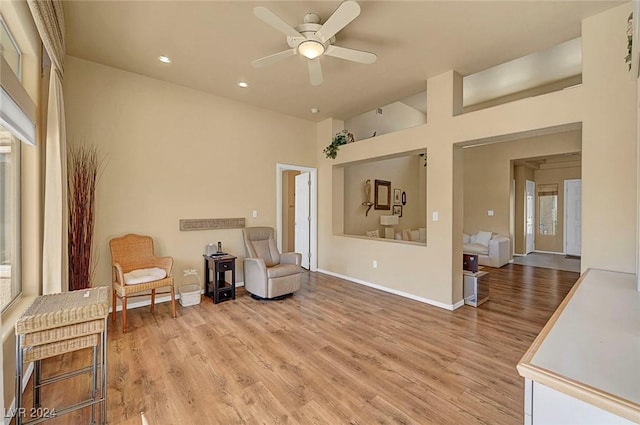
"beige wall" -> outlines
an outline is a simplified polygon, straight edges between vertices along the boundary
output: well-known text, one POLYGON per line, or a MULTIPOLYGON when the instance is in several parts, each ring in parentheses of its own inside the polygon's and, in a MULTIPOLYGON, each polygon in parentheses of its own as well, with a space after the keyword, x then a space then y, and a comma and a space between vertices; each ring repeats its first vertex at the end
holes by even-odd
MULTIPOLYGON (((450 308, 462 299, 461 288, 462 216, 459 212, 461 207, 462 176, 454 180, 454 173, 460 173, 457 165, 454 171, 454 144, 481 139, 490 140, 506 134, 522 138, 522 132, 535 132, 542 128, 572 125, 580 120, 577 106, 581 101, 581 88, 553 93, 467 114, 452 116, 456 102, 453 96, 458 78, 454 73, 449 72, 428 81, 430 122, 424 125, 343 146, 336 160, 326 160, 320 152, 332 135, 331 130, 336 123, 329 121, 319 127, 325 131, 319 135, 317 151, 321 180, 336 177, 333 183, 334 193, 320 191, 320 216, 319 267, 324 270, 404 293, 444 307, 450 308), (340 186, 340 175, 331 171, 339 165, 360 160, 426 148, 428 154, 427 181, 427 247, 377 243, 373 241, 324 234, 323 228, 331 222, 340 223, 341 218, 332 213, 341 212, 340 195, 336 196, 340 186), (432 212, 438 212, 439 221, 432 221, 432 212), (372 260, 378 260, 378 268, 372 268, 372 260)), ((507 189, 509 174, 507 161, 507 189)), ((456 163, 462 163, 460 154, 456 163)))
POLYGON ((376 109, 346 120, 344 123, 346 129, 353 134, 356 141, 363 140, 371 137, 374 133, 378 136, 400 130, 405 128, 414 127, 426 123, 426 117, 424 113, 408 105, 398 101, 381 107, 382 111, 382 115, 378 114, 376 109))
POLYGON ((397 232, 403 229, 416 229, 420 227, 425 227, 425 205, 420 203, 420 194, 421 160, 417 153, 396 158, 385 159, 378 161, 347 165, 344 169, 344 234, 352 235, 365 236, 365 232, 378 229, 382 238, 384 235, 384 226, 380 226, 380 215, 392 215, 393 210, 376 210, 374 205, 365 217, 366 207, 361 204, 364 200, 364 183, 368 178, 371 182, 371 202, 373 202, 375 191, 375 180, 385 180, 391 182, 391 205, 393 205, 394 189, 398 188, 407 193, 407 203, 404 207, 402 217, 399 218, 399 224, 394 227, 397 232))
MULTIPOLYGON (((497 143, 464 149, 464 232, 472 234, 480 230, 489 231, 504 235, 510 235, 510 223, 511 217, 510 204, 511 186, 513 177, 512 160, 547 155, 551 155, 581 151, 581 133, 578 129, 573 131, 522 139, 509 142, 497 143), (487 215, 489 210, 494 210, 494 216, 487 215)), ((516 186, 516 206, 524 196, 518 198, 519 190, 516 186)), ((525 214, 523 209, 520 214, 525 214)))
MULTIPOLYGON (((454 97, 459 83, 454 72, 448 72, 427 81, 428 99, 428 124, 343 146, 336 160, 326 160, 320 150, 329 143, 333 132, 343 124, 329 119, 319 125, 317 153, 320 179, 325 183, 319 193, 319 268, 337 274, 451 308, 461 300, 461 251, 462 217, 457 211, 462 203, 466 213, 468 206, 459 199, 457 172, 454 168, 454 146, 458 144, 512 140, 579 129, 582 121, 583 183, 583 267, 600 267, 635 273, 636 203, 636 121, 635 116, 636 82, 628 77, 623 62, 625 21, 632 8, 627 4, 586 20, 583 29, 584 69, 582 86, 532 97, 465 114, 454 116, 460 98, 454 97), (427 171, 427 247, 406 246, 345 237, 332 233, 330 229, 341 224, 343 207, 340 203, 341 174, 333 169, 340 164, 426 148, 430 156, 427 171), (439 212, 439 221, 431 221, 433 211, 439 212), (374 259, 378 260, 378 269, 371 267, 374 259), (613 217, 603 223, 602 216, 613 217)), ((488 200, 494 209, 509 210, 511 171, 507 160, 501 198, 488 200)), ((502 214, 488 223, 469 223, 469 227, 490 226, 500 232, 510 232, 509 217, 502 214)))
POLYGON ((539 204, 536 197, 535 249, 540 251, 564 253, 564 181, 570 179, 581 179, 581 167, 577 167, 573 167, 549 169, 539 169, 534 172, 536 187, 540 184, 557 184, 558 190, 558 208, 557 212, 558 224, 555 235, 544 235, 539 233, 539 219, 540 215, 539 210, 539 204))
POLYGON ((585 97, 582 105, 584 121, 583 129, 582 184, 582 270, 591 267, 631 273, 636 273, 637 200, 637 113, 637 80, 630 78, 626 65, 619 62, 626 56, 626 43, 618 40, 626 40, 626 22, 632 6, 628 3, 583 21, 583 82, 585 97))
POLYGON ((108 162, 98 184, 95 238, 95 246, 98 257, 94 285, 110 285, 111 277, 108 242, 111 238, 130 232, 153 235, 158 254, 173 256, 175 261, 173 275, 179 286, 184 268, 197 268, 202 279, 204 270, 202 255, 207 243, 221 241, 225 250, 239 257, 237 280, 242 281, 242 261, 244 250, 240 229, 180 232, 179 219, 245 217, 247 226, 263 225, 276 227, 276 162, 312 167, 315 165, 316 124, 310 122, 219 98, 208 94, 67 56, 67 69, 65 77, 65 95, 68 135, 71 140, 96 144, 108 162), (258 210, 258 218, 252 218, 252 210, 258 210))

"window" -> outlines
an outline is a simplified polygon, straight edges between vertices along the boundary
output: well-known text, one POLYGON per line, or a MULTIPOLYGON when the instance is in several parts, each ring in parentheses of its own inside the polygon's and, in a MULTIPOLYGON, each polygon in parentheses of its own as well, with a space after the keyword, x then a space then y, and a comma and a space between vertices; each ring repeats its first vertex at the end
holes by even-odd
POLYGON ((538 187, 539 224, 539 234, 544 235, 556 235, 558 222, 557 214, 558 210, 558 184, 539 184, 538 187))
MULTIPOLYGON (((21 201, 20 189, 21 163, 21 140, 31 143, 35 143, 35 125, 31 119, 16 102, 10 93, 16 94, 15 89, 24 90, 18 81, 17 85, 10 82, 7 87, 0 87, 0 310, 3 311, 22 293, 21 265, 21 227, 20 223, 21 201)), ((21 80, 22 54, 2 17, 0 15, 0 55, 9 67, 15 76, 8 74, 8 82, 12 78, 17 81, 21 80)))
POLYGON ((20 79, 21 75, 21 62, 22 54, 1 16, 0 17, 0 54, 5 60, 16 76, 20 79))
POLYGON ((0 125, 0 307, 3 311, 21 292, 20 259, 20 155, 21 143, 8 130, 0 125))

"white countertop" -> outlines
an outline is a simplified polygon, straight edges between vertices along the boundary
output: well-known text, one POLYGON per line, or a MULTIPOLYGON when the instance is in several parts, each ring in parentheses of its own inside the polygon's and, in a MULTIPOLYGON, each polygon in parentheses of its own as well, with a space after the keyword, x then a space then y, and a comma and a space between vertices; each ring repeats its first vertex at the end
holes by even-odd
POLYGON ((614 413, 637 421, 640 417, 640 292, 636 291, 636 275, 598 270, 589 270, 575 286, 542 331, 518 366, 521 375, 532 380, 564 392, 614 413))

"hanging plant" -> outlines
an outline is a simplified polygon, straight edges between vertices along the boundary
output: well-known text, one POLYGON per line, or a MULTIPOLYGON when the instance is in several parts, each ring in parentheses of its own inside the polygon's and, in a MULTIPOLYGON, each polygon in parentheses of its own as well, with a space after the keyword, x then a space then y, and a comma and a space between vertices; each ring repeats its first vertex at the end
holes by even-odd
POLYGON ((97 148, 93 146, 69 144, 67 161, 68 177, 68 208, 69 212, 68 245, 69 290, 77 290, 91 287, 93 271, 91 267, 92 253, 92 243, 94 231, 95 199, 95 189, 101 168, 97 148))
POLYGON ((347 130, 343 130, 335 134, 332 140, 331 144, 324 148, 323 152, 328 159, 335 159, 340 146, 347 144, 348 138, 348 134, 347 130))

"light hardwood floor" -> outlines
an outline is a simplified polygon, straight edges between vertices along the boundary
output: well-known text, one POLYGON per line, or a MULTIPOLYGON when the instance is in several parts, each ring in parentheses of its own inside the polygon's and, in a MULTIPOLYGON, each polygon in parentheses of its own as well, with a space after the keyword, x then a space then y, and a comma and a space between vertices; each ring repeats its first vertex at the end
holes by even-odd
MULTIPOLYGON (((523 424, 523 382, 514 367, 579 276, 575 273, 507 264, 503 269, 484 269, 490 272, 491 300, 478 308, 466 306, 451 312, 317 273, 304 273, 303 290, 282 301, 258 302, 240 291, 237 299, 216 305, 204 298, 200 305, 180 309, 178 319, 171 318, 168 304, 159 305, 153 316, 146 307, 129 311, 129 333, 121 334, 120 319, 109 329, 108 414, 109 424, 138 423, 134 418, 145 411, 151 425, 188 424, 465 424, 523 424)), ((43 406, 54 406, 88 392, 85 375, 70 383, 55 384, 43 391, 43 406)), ((86 353, 79 352, 44 362, 44 371, 69 367, 88 358, 86 353)), ((50 422, 57 424, 88 424, 87 414, 74 413, 50 422)))

